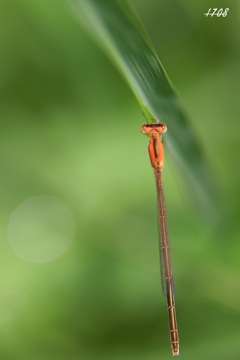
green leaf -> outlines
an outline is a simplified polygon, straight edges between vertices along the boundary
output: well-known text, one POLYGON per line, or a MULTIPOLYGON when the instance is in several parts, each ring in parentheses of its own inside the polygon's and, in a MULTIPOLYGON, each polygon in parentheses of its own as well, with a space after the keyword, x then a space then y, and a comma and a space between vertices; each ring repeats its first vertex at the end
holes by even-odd
POLYGON ((217 218, 213 187, 211 181, 209 172, 206 165, 205 160, 197 139, 183 109, 175 90, 157 56, 155 51, 138 18, 133 10, 126 1, 110 0, 70 0, 85 27, 103 49, 120 71, 131 88, 141 107, 148 120, 151 122, 157 119, 167 124, 168 132, 164 137, 164 141, 169 151, 175 160, 177 164, 181 166, 193 186, 195 198, 197 196, 197 203, 207 217, 211 214, 211 221, 217 218))

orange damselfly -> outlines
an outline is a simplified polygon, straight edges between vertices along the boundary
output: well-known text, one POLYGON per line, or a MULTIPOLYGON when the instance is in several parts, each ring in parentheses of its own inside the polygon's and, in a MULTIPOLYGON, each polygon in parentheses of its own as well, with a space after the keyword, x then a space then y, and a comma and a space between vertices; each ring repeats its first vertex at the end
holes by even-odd
POLYGON ((174 295, 173 275, 172 270, 168 233, 166 218, 166 214, 163 189, 162 176, 162 171, 164 164, 164 148, 162 142, 162 136, 167 130, 167 126, 161 122, 159 122, 150 124, 146 123, 141 126, 141 132, 150 138, 148 148, 151 164, 154 171, 157 193, 158 223, 159 241, 161 274, 163 294, 167 297, 167 304, 169 323, 170 335, 170 339, 173 355, 179 355, 179 341, 174 295))

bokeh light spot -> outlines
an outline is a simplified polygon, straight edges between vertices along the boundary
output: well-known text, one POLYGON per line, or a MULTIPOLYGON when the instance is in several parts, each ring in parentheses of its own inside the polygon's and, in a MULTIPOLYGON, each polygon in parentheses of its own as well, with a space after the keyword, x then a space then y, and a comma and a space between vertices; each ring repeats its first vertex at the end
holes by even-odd
POLYGON ((26 303, 28 299, 28 292, 18 291, 12 291, 0 290, 0 324, 6 323, 16 317, 22 310, 26 303))
POLYGON ((45 196, 37 196, 29 199, 20 205, 13 213, 9 222, 8 235, 11 246, 18 256, 27 261, 37 263, 43 263, 51 261, 62 255, 69 247, 73 239, 75 231, 75 225, 73 217, 70 211, 63 202, 53 197, 45 196))

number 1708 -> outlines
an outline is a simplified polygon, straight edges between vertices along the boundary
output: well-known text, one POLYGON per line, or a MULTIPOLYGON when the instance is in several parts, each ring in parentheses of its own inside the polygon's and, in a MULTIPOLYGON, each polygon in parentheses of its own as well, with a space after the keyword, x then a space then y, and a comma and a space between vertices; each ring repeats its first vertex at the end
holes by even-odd
POLYGON ((211 11, 211 7, 206 14, 205 12, 204 14, 207 18, 209 16, 213 17, 214 16, 221 17, 219 16, 226 17, 229 10, 229 8, 224 9, 224 11, 221 7, 219 10, 217 8, 213 8, 212 13, 211 11))

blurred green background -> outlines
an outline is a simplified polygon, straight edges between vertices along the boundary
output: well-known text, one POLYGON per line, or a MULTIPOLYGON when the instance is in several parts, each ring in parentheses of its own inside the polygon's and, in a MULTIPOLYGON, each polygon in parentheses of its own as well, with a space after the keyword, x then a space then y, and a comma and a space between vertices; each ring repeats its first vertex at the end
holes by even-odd
MULTIPOLYGON (((128 87, 104 54, 80 27, 67 2, 60 0, 47 1, 14 0, 0 2, 0 106, 1 118, 0 147, 1 185, 0 316, 0 355, 2 359, 86 360, 99 359, 171 359, 165 299, 161 293, 154 180, 147 153, 147 139, 140 134, 139 128, 144 121, 139 106, 128 87), (71 228, 60 242, 52 237, 52 248, 39 259, 30 258, 28 244, 12 245, 18 242, 22 226, 27 227, 26 214, 14 225, 16 209, 34 199, 36 205, 40 196, 60 202, 73 216, 66 224, 71 228), (72 242, 73 226, 69 225, 72 220, 75 224, 75 235, 72 242)), ((240 103, 239 99, 240 87, 240 1, 222 1, 217 6, 230 9, 226 18, 206 17, 202 14, 215 5, 209 1, 131 0, 152 41, 167 72, 177 89, 199 138, 218 191, 223 215, 217 228, 210 218, 206 220, 200 216, 187 191, 188 187, 167 154, 164 172, 165 191, 176 291, 176 299, 180 341, 180 354, 185 359, 240 359, 240 282, 239 201, 240 103)), ((58 230, 65 225, 66 218, 64 214, 61 223, 54 223, 58 230)), ((33 214, 36 208, 29 206, 28 211, 33 214)), ((33 252, 40 244, 33 242, 33 252)), ((47 218, 45 226, 48 232, 47 218)))

